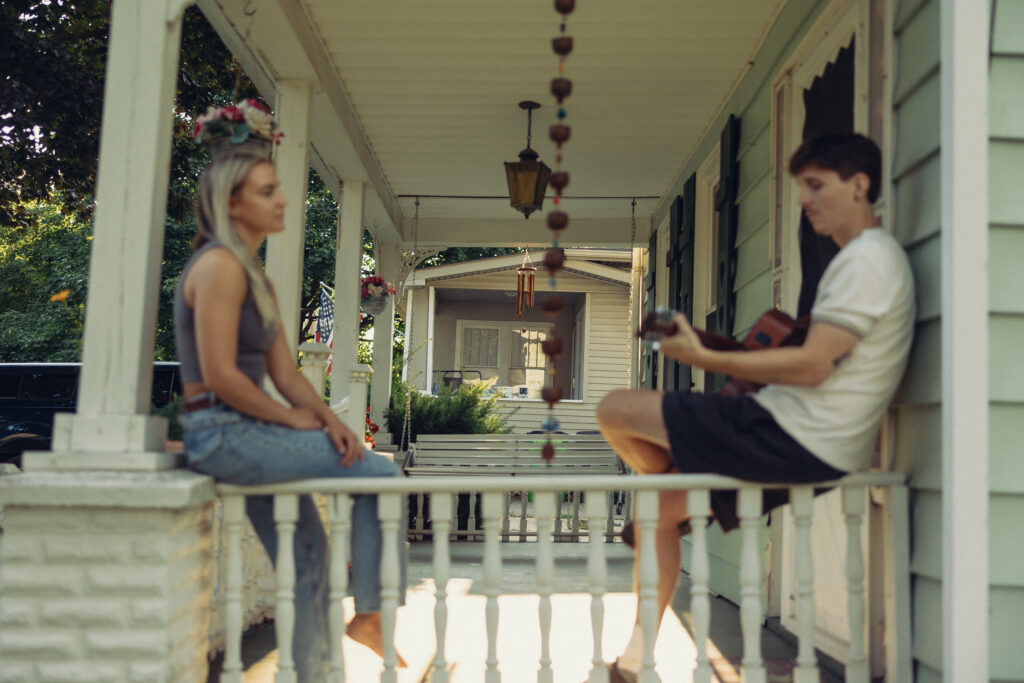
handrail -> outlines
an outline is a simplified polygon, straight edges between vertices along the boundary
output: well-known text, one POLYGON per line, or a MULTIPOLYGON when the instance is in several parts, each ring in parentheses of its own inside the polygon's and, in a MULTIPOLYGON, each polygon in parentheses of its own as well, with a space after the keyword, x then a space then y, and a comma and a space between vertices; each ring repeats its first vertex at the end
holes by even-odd
MULTIPOLYGON (((473 476, 469 477, 449 476, 430 477, 428 485, 423 479, 401 478, 342 478, 308 479, 269 485, 249 486, 218 484, 217 489, 221 495, 260 495, 294 493, 409 493, 425 490, 455 493, 468 490, 484 492, 504 492, 510 489, 510 478, 516 482, 512 488, 554 492, 566 489, 566 482, 541 475, 515 476, 504 477, 473 476)), ((706 489, 714 490, 771 489, 786 489, 806 484, 787 482, 771 483, 753 482, 719 475, 699 474, 665 474, 654 476, 614 475, 580 475, 573 485, 574 489, 659 490, 706 489)), ((907 474, 891 471, 853 473, 836 480, 813 483, 817 488, 861 486, 897 486, 906 483, 907 474)))

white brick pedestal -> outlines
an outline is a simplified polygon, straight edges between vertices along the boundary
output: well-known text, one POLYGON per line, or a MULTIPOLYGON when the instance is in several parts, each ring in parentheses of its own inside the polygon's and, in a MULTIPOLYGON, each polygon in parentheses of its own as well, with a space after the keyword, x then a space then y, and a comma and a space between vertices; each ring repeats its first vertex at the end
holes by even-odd
POLYGON ((213 480, 183 470, 158 473, 93 472, 89 473, 49 472, 0 477, 0 500, 4 513, 0 570, 0 682, 157 682, 204 681, 207 673, 207 632, 211 599, 210 508, 214 495, 213 480))

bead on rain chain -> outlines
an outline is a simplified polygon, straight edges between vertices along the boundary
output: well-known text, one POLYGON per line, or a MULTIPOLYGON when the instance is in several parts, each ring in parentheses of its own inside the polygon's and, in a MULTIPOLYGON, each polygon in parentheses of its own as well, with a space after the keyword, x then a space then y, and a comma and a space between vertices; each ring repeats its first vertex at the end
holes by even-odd
MULTIPOLYGON (((564 249, 559 248, 559 234, 568 226, 569 218, 562 206, 563 191, 569 185, 569 173, 561 167, 563 160, 562 148, 569 140, 572 128, 564 122, 568 115, 564 105, 574 89, 572 81, 564 76, 566 59, 573 49, 573 37, 566 35, 568 15, 575 9, 575 0, 554 0, 554 8, 560 16, 559 27, 560 35, 552 39, 552 50, 558 57, 557 76, 550 81, 550 92, 558 103, 557 116, 558 122, 549 127, 549 137, 556 146, 556 167, 548 182, 555 194, 551 201, 555 208, 548 213, 546 223, 552 234, 552 245, 545 251, 544 264, 550 276, 549 282, 552 290, 557 289, 557 274, 563 269, 566 259, 564 249)), ((563 343, 558 337, 555 321, 564 308, 564 302, 561 296, 552 294, 545 297, 541 304, 543 310, 553 322, 547 337, 542 343, 542 349, 548 361, 548 375, 550 380, 540 393, 547 405, 550 412, 562 398, 564 390, 555 383, 557 377, 556 360, 563 350, 563 343)), ((549 463, 556 453, 550 437, 542 447, 541 456, 549 463)), ((558 430, 559 423, 552 413, 542 423, 542 429, 549 433, 558 430)))

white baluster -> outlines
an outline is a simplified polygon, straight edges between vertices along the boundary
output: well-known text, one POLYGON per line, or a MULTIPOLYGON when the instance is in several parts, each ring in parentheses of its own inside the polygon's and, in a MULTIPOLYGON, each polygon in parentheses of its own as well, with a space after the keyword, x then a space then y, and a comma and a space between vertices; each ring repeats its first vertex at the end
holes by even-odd
POLYGON ((528 492, 524 490, 520 492, 520 515, 519 532, 520 530, 519 542, 525 542, 526 540, 525 533, 527 529, 527 504, 529 496, 528 492))
POLYGON ((863 487, 842 487, 842 501, 846 523, 847 541, 847 560, 846 564, 850 642, 848 661, 846 668, 846 680, 850 683, 866 683, 869 679, 865 646, 865 616, 864 559, 861 542, 861 524, 865 509, 866 494, 863 487))
POLYGON ((401 565, 399 555, 399 530, 404 498, 401 493, 379 494, 378 509, 382 538, 381 569, 381 625, 383 644, 384 673, 381 679, 382 683, 397 683, 398 678, 397 665, 397 656, 394 640, 399 599, 401 565))
POLYGON ((623 507, 624 515, 624 524, 625 524, 633 520, 633 504, 634 494, 632 489, 628 489, 624 491, 624 503, 623 507))
POLYGON ((425 528, 425 503, 427 496, 423 493, 417 493, 416 495, 417 511, 414 526, 416 532, 416 538, 420 541, 423 537, 423 532, 425 528))
POLYGON ((811 544, 811 530, 813 514, 813 486, 798 486, 791 489, 790 494, 795 530, 794 536, 795 544, 796 612, 797 620, 798 652, 794 676, 797 683, 818 683, 820 677, 814 651, 815 627, 814 574, 811 544))
POLYGON ((573 542, 579 542, 580 540, 579 534, 580 530, 580 514, 579 514, 582 495, 582 491, 575 491, 570 495, 573 495, 573 501, 572 524, 571 530, 573 533, 571 540, 573 542))
POLYGON ((245 517, 245 505, 243 496, 224 496, 223 502, 225 534, 224 541, 226 548, 225 605, 225 655, 221 680, 225 683, 242 683, 241 643, 243 622, 242 607, 242 586, 243 585, 241 535, 245 517))
POLYGON ((762 489, 752 487, 740 489, 738 493, 738 510, 740 522, 742 548, 740 574, 741 610, 741 623, 744 645, 742 663, 745 683, 765 683, 766 677, 760 648, 762 614, 761 589, 761 550, 759 542, 760 519, 762 515, 762 489))
POLYGON ((562 540, 560 535, 562 531, 562 508, 564 492, 559 490, 556 494, 556 510, 554 531, 556 535, 556 542, 562 540))
POLYGON ((430 676, 431 683, 448 683, 448 674, 446 650, 447 606, 447 585, 450 579, 451 567, 449 540, 449 531, 451 527, 452 505, 451 497, 442 493, 433 496, 431 514, 434 537, 433 560, 436 602, 435 607, 435 630, 437 642, 435 658, 433 664, 433 670, 430 676))
POLYGON ((605 540, 611 542, 613 537, 612 535, 614 531, 615 510, 614 505, 615 495, 615 491, 607 491, 604 493, 606 509, 608 513, 605 520, 605 540))
POLYGON ((346 676, 342 645, 346 622, 344 602, 348 587, 348 561, 349 537, 351 522, 351 498, 346 494, 336 494, 329 497, 330 540, 329 609, 330 654, 330 667, 332 683, 344 683, 346 676))
POLYGON ((658 512, 658 493, 654 491, 641 491, 637 493, 636 529, 639 546, 637 575, 640 619, 643 641, 643 659, 639 679, 640 683, 657 683, 657 675, 654 670, 654 647, 657 636, 660 619, 658 612, 657 595, 658 573, 656 543, 656 531, 658 512))
POLYGON ((509 539, 510 523, 511 500, 512 492, 508 491, 503 494, 503 510, 501 526, 502 532, 501 541, 506 543, 509 539))
POLYGON ((710 492, 705 489, 687 491, 687 505, 692 530, 691 591, 691 609, 697 653, 694 675, 694 683, 710 683, 712 671, 707 649, 710 621, 709 579, 710 575, 706 533, 707 521, 710 511, 710 492))
POLYGON ((535 502, 537 522, 538 544, 536 564, 538 593, 540 597, 538 610, 541 648, 540 669, 537 680, 541 683, 550 683, 553 677, 550 644, 552 608, 550 598, 553 591, 554 565, 552 550, 552 541, 553 517, 555 512, 554 495, 549 492, 540 492, 535 502))
POLYGON ((497 656, 497 636, 499 612, 497 599, 501 588, 501 561, 499 545, 501 502, 501 493, 489 492, 483 495, 484 557, 484 593, 487 597, 486 610, 486 621, 488 645, 486 683, 498 683, 500 679, 497 656))
POLYGON ((295 619, 294 590, 295 586, 294 536, 298 513, 298 496, 294 494, 279 494, 274 497, 274 517, 277 533, 277 587, 275 617, 275 632, 279 655, 278 670, 274 683, 294 683, 296 679, 293 657, 293 638, 295 619))
POLYGON ((607 570, 604 543, 608 541, 602 530, 609 515, 605 492, 592 490, 587 492, 588 499, 587 512, 588 541, 589 545, 588 562, 588 580, 591 597, 591 620, 593 639, 593 648, 591 680, 596 683, 608 674, 603 662, 602 644, 604 620, 604 612, 603 597, 606 590, 607 578, 607 570))
POLYGON ((468 493, 468 499, 469 507, 467 529, 467 538, 474 541, 478 538, 476 531, 477 527, 476 504, 481 501, 481 493, 468 493))

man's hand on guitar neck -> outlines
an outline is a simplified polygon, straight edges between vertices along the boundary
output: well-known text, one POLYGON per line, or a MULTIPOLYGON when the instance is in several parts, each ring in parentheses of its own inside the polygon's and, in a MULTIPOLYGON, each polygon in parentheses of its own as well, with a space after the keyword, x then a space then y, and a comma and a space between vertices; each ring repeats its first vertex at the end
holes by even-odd
POLYGON ((684 364, 703 368, 702 357, 708 350, 701 342, 699 337, 688 320, 683 314, 676 312, 671 319, 677 329, 674 334, 663 336, 659 341, 659 350, 666 356, 684 364))
POLYGON ((844 328, 824 322, 815 322, 811 326, 806 339, 802 345, 744 351, 725 351, 709 349, 703 345, 685 316, 677 314, 672 318, 678 329, 677 333, 660 339, 660 351, 668 357, 692 366, 761 384, 779 384, 817 386, 828 377, 837 365, 853 348, 860 339, 856 334, 844 328))

